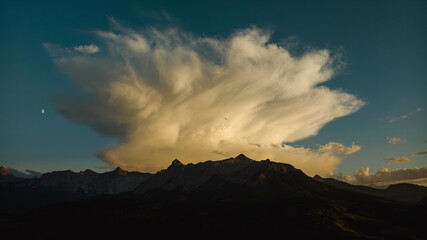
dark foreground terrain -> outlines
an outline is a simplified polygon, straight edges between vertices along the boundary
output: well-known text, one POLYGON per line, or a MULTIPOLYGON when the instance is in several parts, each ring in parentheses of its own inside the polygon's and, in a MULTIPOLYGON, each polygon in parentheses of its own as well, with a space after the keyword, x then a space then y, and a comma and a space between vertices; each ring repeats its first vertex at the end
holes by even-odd
POLYGON ((175 160, 170 167, 148 178, 132 191, 118 194, 100 195, 90 198, 69 202, 57 203, 23 212, 5 213, 0 215, 0 232, 19 239, 26 237, 34 239, 94 238, 99 239, 142 239, 151 237, 218 238, 247 237, 294 239, 320 238, 339 239, 426 239, 425 218, 427 211, 427 201, 425 197, 416 203, 397 201, 337 187, 312 178, 290 165, 268 161, 253 161, 240 154, 237 158, 184 165, 175 160))

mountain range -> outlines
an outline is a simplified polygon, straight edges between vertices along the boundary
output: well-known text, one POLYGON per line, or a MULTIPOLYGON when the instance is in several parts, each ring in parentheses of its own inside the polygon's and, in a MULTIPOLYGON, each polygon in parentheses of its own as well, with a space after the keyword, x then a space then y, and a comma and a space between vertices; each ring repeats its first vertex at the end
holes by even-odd
MULTIPOLYGON (((65 172, 43 175, 33 189, 49 189, 66 193, 82 194, 79 198, 73 199, 17 213, 0 213, 0 227, 3 232, 17 233, 19 237, 57 238, 70 237, 123 238, 142 238, 146 236, 200 238, 263 237, 303 238, 362 239, 427 239, 424 218, 427 211, 427 188, 410 184, 397 184, 383 190, 351 185, 332 179, 325 179, 318 176, 311 178, 289 164, 279 163, 268 160, 254 161, 243 155, 239 156, 219 161, 210 161, 193 164, 183 164, 178 160, 174 160, 168 168, 155 174, 147 174, 133 187, 116 184, 111 180, 93 183, 91 188, 83 179, 92 175, 110 175, 125 179, 131 173, 121 174, 120 168, 108 173, 98 174, 91 172, 75 173, 65 172), (102 186, 109 181, 109 187, 102 186)), ((2 183, 2 197, 14 194, 17 183, 2 183)), ((129 178, 129 182, 138 182, 129 178)))
POLYGON ((325 184, 333 186, 337 188, 361 193, 374 196, 381 197, 386 199, 395 201, 399 202, 410 203, 415 204, 423 200, 427 195, 427 188, 423 186, 412 184, 405 183, 393 184, 384 189, 380 189, 376 188, 359 185, 354 185, 350 184, 331 178, 321 178, 318 174, 313 178, 325 184))
POLYGON ((22 180, 22 178, 17 177, 8 169, 3 166, 0 166, 0 183, 5 182, 10 182, 22 180))
POLYGON ((12 172, 1 166, 0 185, 0 192, 2 197, 0 199, 0 212, 12 212, 26 210, 54 203, 68 201, 73 201, 87 198, 103 194, 114 194, 132 190, 142 182, 153 175, 149 173, 131 172, 126 171, 118 167, 111 172, 97 173, 89 169, 84 171, 74 172, 69 170, 63 171, 56 171, 44 174, 39 178, 24 179, 24 178, 15 177, 12 172))

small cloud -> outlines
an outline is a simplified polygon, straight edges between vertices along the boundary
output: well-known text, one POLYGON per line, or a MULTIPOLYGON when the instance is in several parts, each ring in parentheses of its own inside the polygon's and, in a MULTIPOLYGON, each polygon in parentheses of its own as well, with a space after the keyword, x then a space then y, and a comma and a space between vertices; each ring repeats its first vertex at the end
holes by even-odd
POLYGON ((413 161, 408 157, 413 157, 419 155, 426 155, 427 153, 427 151, 423 152, 413 153, 399 157, 391 157, 383 158, 388 161, 387 164, 388 165, 403 163, 409 162, 413 161))
POLYGON ((399 157, 393 157, 383 158, 388 161, 387 164, 388 165, 390 165, 402 163, 411 162, 412 160, 407 156, 403 156, 399 157))
POLYGON ((93 44, 87 45, 82 45, 76 46, 69 48, 64 48, 56 44, 44 43, 43 46, 49 53, 52 57, 56 58, 62 56, 67 56, 71 57, 74 56, 76 51, 81 53, 88 54, 92 54, 96 53, 100 51, 100 49, 97 45, 93 44))
POLYGON ((407 114, 401 115, 403 116, 395 117, 391 118, 389 121, 389 123, 392 123, 402 119, 405 119, 414 114, 423 110, 422 108, 417 108, 416 110, 407 114))
POLYGON ((405 141, 407 140, 396 137, 387 137, 388 142, 389 144, 393 144, 394 145, 398 143, 402 143, 407 142, 405 141))
POLYGON ((346 175, 348 176, 343 175, 343 173, 339 171, 335 173, 330 173, 328 177, 336 179, 342 181, 349 183, 353 183, 354 181, 354 179, 350 176, 346 175))
POLYGON ((212 151, 211 153, 220 155, 226 157, 230 157, 231 154, 226 152, 221 152, 217 150, 212 151))
POLYGON ((411 156, 422 155, 426 155, 427 153, 427 151, 424 152, 412 153, 407 156, 413 157, 411 156))
POLYGON ((100 51, 100 49, 97 45, 91 44, 89 45, 83 45, 75 46, 72 48, 76 51, 87 54, 92 54, 96 53, 100 51))
POLYGON ((259 148, 263 147, 262 146, 261 144, 257 143, 249 143, 249 145, 255 146, 259 148))
POLYGON ((63 48, 57 44, 45 43, 43 43, 43 47, 47 50, 52 57, 66 56, 70 54, 72 51, 71 49, 67 48, 63 48))
POLYGON ((336 142, 330 142, 325 145, 323 145, 319 146, 318 151, 321 152, 326 152, 334 154, 343 154, 348 155, 358 151, 362 148, 354 143, 352 143, 351 147, 347 147, 340 143, 336 142))

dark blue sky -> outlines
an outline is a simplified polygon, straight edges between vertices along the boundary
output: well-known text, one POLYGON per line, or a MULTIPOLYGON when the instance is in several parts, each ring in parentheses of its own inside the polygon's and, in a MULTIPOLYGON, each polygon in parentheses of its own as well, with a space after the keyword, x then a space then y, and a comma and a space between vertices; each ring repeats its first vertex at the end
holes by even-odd
MULTIPOLYGON (((386 166, 385 157, 396 157, 427 150, 427 123, 427 1, 212 1, 206 3, 196 1, 2 1, 0 8, 0 106, 1 110, 0 131, 0 165, 21 169, 32 169, 43 172, 62 169, 82 170, 106 165, 95 156, 101 149, 115 144, 115 138, 101 136, 87 127, 70 122, 55 112, 51 97, 62 92, 78 91, 78 87, 71 82, 64 73, 53 64, 52 59, 43 44, 48 43, 68 47, 91 44, 97 41, 91 32, 95 30, 107 30, 111 28, 108 18, 112 17, 127 27, 137 29, 175 27, 198 36, 226 38, 236 30, 254 25, 272 32, 271 42, 279 43, 284 41, 295 43, 291 53, 298 55, 311 48, 326 48, 341 55, 346 67, 326 85, 333 89, 342 89, 365 101, 366 105, 356 113, 336 120, 325 126, 318 135, 292 144, 310 147, 334 141, 349 145, 354 142, 363 149, 346 157, 338 169, 348 175, 359 168, 369 166, 374 171, 386 166), (392 145, 387 142, 388 137, 402 138, 405 142, 392 145), (408 116, 390 123, 391 119, 404 115, 408 116), (46 113, 41 115, 41 109, 45 109, 46 113)), ((414 156, 411 162, 388 166, 390 168, 410 168, 427 166, 427 155, 414 156)))

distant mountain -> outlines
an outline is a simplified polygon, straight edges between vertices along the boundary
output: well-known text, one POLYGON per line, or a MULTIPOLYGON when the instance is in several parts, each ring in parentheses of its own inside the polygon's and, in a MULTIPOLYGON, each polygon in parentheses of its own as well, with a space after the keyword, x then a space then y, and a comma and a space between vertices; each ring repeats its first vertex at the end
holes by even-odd
POLYGON ((8 168, 9 171, 13 173, 14 176, 22 178, 31 178, 40 177, 43 173, 38 172, 33 170, 28 170, 28 169, 23 172, 17 169, 12 168, 8 168))
POLYGON ((254 161, 242 155, 237 157, 218 161, 210 161, 193 164, 183 164, 175 159, 168 168, 153 175, 144 181, 133 191, 111 195, 101 195, 83 200, 52 205, 18 215, 0 215, 3 231, 17 233, 18 237, 40 236, 51 239, 66 236, 70 238, 81 236, 114 239, 131 239, 154 235, 161 238, 172 237, 196 238, 200 239, 213 238, 255 238, 266 239, 276 237, 291 239, 327 238, 332 239, 426 239, 426 232, 423 219, 427 213, 426 197, 416 205, 397 202, 347 189, 338 188, 309 177, 291 165, 269 161, 254 161))
POLYGON ((133 190, 137 186, 152 175, 148 173, 129 172, 117 167, 114 171, 102 173, 97 173, 91 170, 87 170, 77 173, 69 170, 65 171, 56 171, 44 174, 40 178, 28 179, 24 179, 20 178, 14 181, 3 182, 0 186, 0 192, 2 196, 0 199, 0 212, 25 210, 53 203, 67 201, 72 201, 86 198, 103 194, 114 194, 133 190))
POLYGON ((0 166, 0 176, 13 176, 12 172, 11 172, 6 168, 2 166, 0 166))
POLYGON ((317 175, 313 178, 321 182, 341 189, 358 192, 387 199, 406 203, 410 203, 414 204, 419 202, 427 196, 427 187, 411 184, 406 183, 396 184, 391 185, 384 189, 379 189, 365 186, 349 184, 332 178, 323 178, 317 175))
POLYGON ((73 192, 81 191, 89 196, 93 196, 101 194, 113 194, 132 190, 142 182, 152 175, 148 173, 132 172, 126 171, 118 167, 113 171, 99 174, 91 170, 87 170, 77 173, 70 171, 57 171, 50 173, 43 174, 40 180, 40 187, 63 190, 73 192))
POLYGON ((18 177, 17 177, 8 169, 3 166, 0 166, 0 183, 7 182, 15 182, 21 180, 23 179, 18 177))

